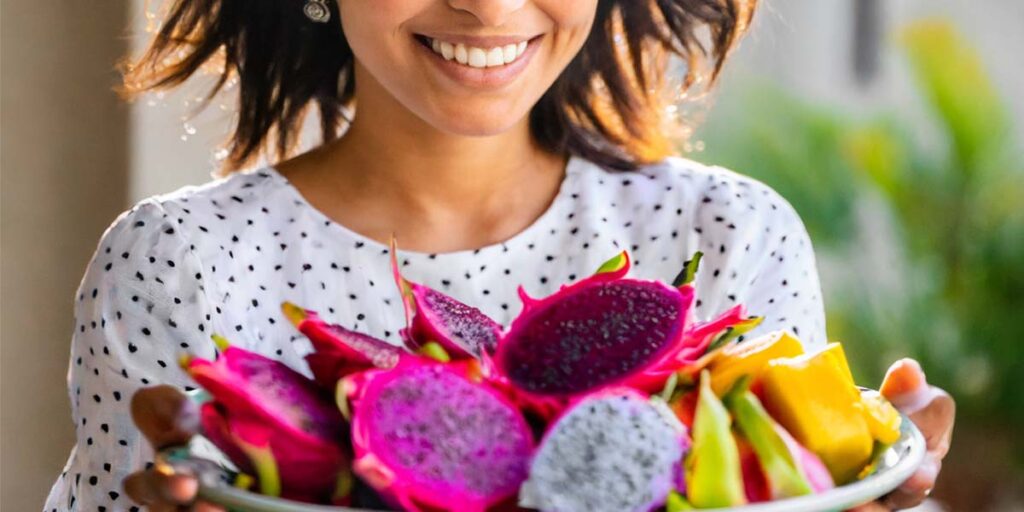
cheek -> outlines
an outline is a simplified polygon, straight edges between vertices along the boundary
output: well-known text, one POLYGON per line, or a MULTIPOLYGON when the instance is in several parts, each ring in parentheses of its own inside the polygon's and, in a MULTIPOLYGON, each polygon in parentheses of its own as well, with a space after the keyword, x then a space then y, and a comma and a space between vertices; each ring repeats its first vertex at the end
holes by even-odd
POLYGON ((567 54, 566 60, 570 60, 584 44, 592 28, 595 19, 597 0, 574 0, 570 2, 555 0, 536 1, 533 3, 550 19, 555 29, 555 46, 560 55, 567 54))
POLYGON ((344 0, 339 2, 340 21, 347 40, 355 55, 363 64, 386 71, 389 66, 382 66, 378 63, 393 63, 402 57, 400 44, 408 42, 400 39, 403 22, 415 16, 425 5, 432 2, 427 0, 344 0))

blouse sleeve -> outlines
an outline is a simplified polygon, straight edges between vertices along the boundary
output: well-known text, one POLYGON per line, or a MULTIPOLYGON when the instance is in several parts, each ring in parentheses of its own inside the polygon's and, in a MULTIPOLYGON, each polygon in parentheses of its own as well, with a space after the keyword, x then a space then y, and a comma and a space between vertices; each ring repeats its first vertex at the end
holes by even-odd
POLYGON ((702 204, 707 207, 698 213, 700 225, 725 227, 705 233, 707 237, 702 247, 705 254, 697 278, 698 297, 703 302, 697 310, 699 317, 708 318, 738 303, 745 304, 749 314, 765 317, 762 323, 744 337, 749 338, 777 330, 787 330, 797 336, 808 350, 823 347, 827 340, 822 290, 811 240, 799 215, 789 202, 769 187, 755 180, 740 177, 724 180, 706 194, 702 204))
POLYGON ((211 308, 204 286, 204 271, 188 240, 177 228, 177 222, 156 199, 148 198, 120 215, 104 232, 82 278, 75 298, 68 385, 77 440, 63 471, 54 484, 45 505, 45 511, 138 510, 122 490, 122 478, 151 461, 153 453, 132 422, 129 413, 130 397, 140 386, 167 384, 187 388, 191 381, 177 365, 178 356, 185 351, 212 358, 213 348, 208 336, 212 328, 211 308))

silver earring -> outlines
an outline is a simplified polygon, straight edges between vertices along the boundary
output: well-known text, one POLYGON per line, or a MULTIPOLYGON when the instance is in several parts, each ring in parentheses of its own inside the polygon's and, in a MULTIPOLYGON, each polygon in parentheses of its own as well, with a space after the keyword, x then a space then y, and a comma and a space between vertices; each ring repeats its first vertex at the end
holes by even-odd
POLYGON ((304 14, 313 22, 324 23, 328 22, 330 19, 330 11, 324 0, 307 0, 303 9, 304 14))

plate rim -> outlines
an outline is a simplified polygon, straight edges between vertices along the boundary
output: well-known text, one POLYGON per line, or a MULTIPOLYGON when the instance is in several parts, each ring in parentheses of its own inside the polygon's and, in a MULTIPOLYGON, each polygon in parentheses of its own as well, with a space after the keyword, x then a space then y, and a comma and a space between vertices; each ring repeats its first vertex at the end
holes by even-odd
MULTIPOLYGON (((926 442, 922 433, 905 414, 901 413, 901 437, 885 451, 897 450, 897 462, 880 473, 876 472, 860 480, 820 493, 729 508, 695 509, 704 512, 790 512, 796 510, 802 512, 823 512, 841 509, 862 503, 886 494, 910 478, 923 462, 926 451, 926 442)), ((224 481, 225 470, 208 468, 198 472, 199 482, 198 497, 207 501, 230 508, 234 507, 251 512, 379 512, 371 509, 309 504, 261 495, 230 486, 224 481)))

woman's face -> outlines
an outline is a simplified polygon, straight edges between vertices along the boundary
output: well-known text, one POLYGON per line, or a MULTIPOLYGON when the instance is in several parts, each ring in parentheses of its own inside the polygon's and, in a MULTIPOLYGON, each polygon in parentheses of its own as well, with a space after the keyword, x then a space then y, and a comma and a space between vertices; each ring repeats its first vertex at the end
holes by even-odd
POLYGON ((598 0, 338 0, 342 27, 357 59, 356 90, 359 98, 369 94, 386 94, 430 125, 442 131, 463 135, 481 136, 501 133, 523 119, 583 46, 594 20, 598 0))

